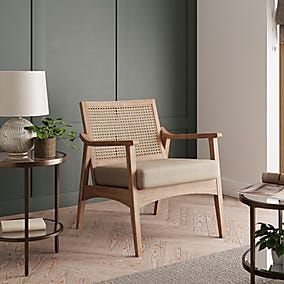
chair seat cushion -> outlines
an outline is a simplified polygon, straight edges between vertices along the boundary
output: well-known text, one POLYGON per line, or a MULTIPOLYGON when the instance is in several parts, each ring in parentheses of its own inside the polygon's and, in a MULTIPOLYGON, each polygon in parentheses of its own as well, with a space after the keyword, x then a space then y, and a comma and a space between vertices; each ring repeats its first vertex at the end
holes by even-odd
MULTIPOLYGON (((142 161, 137 161, 137 169, 136 176, 138 189, 144 189, 178 184, 211 179, 218 177, 219 172, 218 167, 218 162, 214 160, 196 159, 177 159, 171 158, 169 159, 161 159, 142 161)), ((118 163, 116 164, 112 164, 95 167, 95 173, 96 183, 99 185, 119 187, 128 187, 128 177, 126 165, 125 163, 118 163)))

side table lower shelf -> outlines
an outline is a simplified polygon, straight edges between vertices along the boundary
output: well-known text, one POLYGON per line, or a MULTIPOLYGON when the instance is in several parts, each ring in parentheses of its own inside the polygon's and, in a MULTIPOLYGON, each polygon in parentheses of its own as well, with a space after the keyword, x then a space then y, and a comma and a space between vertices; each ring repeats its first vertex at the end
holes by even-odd
POLYGON ((59 165, 63 163, 66 159, 66 154, 62 152, 56 152, 56 156, 51 158, 39 158, 35 157, 33 152, 27 157, 12 159, 9 157, 8 153, 4 153, 0 152, 0 168, 20 168, 24 170, 24 232, 21 234, 13 234, 9 236, 6 234, 0 233, 0 241, 11 242, 24 242, 24 264, 25 276, 29 276, 29 242, 45 239, 50 237, 54 237, 54 249, 57 254, 59 251, 59 233, 63 230, 63 226, 59 221, 59 187, 60 183, 59 178, 59 165), (29 209, 30 195, 31 190, 30 170, 35 167, 49 167, 54 165, 54 220, 50 219, 45 219, 47 227, 46 231, 42 232, 36 236, 34 232, 28 232, 29 209))
MULTIPOLYGON (((38 231, 30 231, 29 234, 29 242, 34 241, 42 240, 50 237, 54 237, 60 234, 63 230, 63 224, 54 220, 50 219, 44 218, 44 220, 46 224, 46 230, 38 231)), ((25 242, 25 233, 24 231, 22 232, 18 232, 4 233, 0 232, 0 241, 5 242, 25 242)))
MULTIPOLYGON (((259 276, 262 277, 273 279, 277 279, 284 280, 284 264, 276 264, 274 263, 272 258, 271 253, 268 249, 264 249, 264 250, 259 252, 257 247, 256 249, 255 260, 256 261, 255 265, 254 274, 259 276)), ((250 254, 250 249, 248 249, 244 254, 242 258, 242 264, 245 270, 246 270, 251 273, 250 254)))

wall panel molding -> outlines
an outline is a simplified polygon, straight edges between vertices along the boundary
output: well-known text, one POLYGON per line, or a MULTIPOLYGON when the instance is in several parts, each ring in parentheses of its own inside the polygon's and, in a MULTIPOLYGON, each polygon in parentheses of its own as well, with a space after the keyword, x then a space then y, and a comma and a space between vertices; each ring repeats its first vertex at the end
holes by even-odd
MULTIPOLYGON (((156 99, 162 125, 174 132, 196 132, 196 0, 58 0, 1 0, 0 5, 0 35, 4 43, 0 45, 0 70, 46 70, 51 116, 59 116, 72 123, 79 134, 83 130, 79 110, 79 100, 111 100, 152 98, 156 99), (13 25, 9 24, 13 19, 13 25)), ((66 148, 59 140, 58 149, 68 153, 70 158, 61 166, 61 206, 76 204, 80 173, 82 147, 77 151, 66 148)), ((32 187, 31 210, 39 210, 53 207, 53 168, 41 168, 32 170, 32 187)), ((3 187, 9 185, 4 176, 14 176, 13 191, 8 191, 0 202, 0 215, 19 213, 22 209, 22 189, 23 185, 22 172, 16 175, 14 171, 1 169, 4 178, 3 187)), ((185 141, 173 143, 171 154, 179 157, 196 156, 196 145, 185 141)), ((41 118, 32 118, 36 124, 41 118)))

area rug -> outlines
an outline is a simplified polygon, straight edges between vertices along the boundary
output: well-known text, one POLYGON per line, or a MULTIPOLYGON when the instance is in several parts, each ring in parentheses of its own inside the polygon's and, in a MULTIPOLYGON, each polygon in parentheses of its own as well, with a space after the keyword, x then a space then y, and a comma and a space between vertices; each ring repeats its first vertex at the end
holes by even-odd
MULTIPOLYGON (((250 283, 250 274, 242 268, 241 258, 247 247, 239 248, 230 250, 192 259, 187 261, 163 266, 156 269, 149 270, 124 276, 101 282, 96 282, 96 284, 208 284, 243 284, 250 283)), ((256 277, 256 283, 265 283, 269 284, 276 283, 284 283, 283 281, 272 280, 258 277, 256 277)))

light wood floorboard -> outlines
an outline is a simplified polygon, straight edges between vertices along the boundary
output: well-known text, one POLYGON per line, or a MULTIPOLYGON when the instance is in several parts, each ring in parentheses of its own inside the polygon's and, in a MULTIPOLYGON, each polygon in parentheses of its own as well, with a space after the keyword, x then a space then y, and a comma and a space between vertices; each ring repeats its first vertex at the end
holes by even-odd
MULTIPOLYGON (((60 209, 60 219, 64 224, 65 228, 60 238, 60 254, 53 253, 53 240, 49 239, 31 243, 30 266, 31 273, 29 277, 23 277, 23 244, 7 243, 0 243, 0 283, 90 283, 156 267, 167 264, 185 260, 249 244, 249 222, 248 207, 242 204, 236 199, 225 197, 224 202, 224 226, 225 238, 220 240, 217 236, 217 227, 215 215, 213 198, 206 196, 182 196, 161 201, 161 205, 157 216, 152 215, 154 204, 148 206, 142 210, 141 220, 142 226, 143 258, 133 258, 134 252, 130 216, 128 208, 116 202, 110 201, 86 205, 84 224, 80 230, 75 230, 76 214, 76 206, 60 209)), ((265 210, 257 210, 257 220, 275 224, 277 219, 276 212, 265 210)), ((54 213, 50 210, 42 212, 33 213, 32 216, 52 217, 54 213)))

